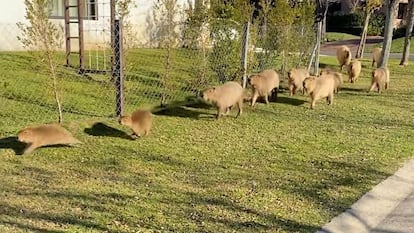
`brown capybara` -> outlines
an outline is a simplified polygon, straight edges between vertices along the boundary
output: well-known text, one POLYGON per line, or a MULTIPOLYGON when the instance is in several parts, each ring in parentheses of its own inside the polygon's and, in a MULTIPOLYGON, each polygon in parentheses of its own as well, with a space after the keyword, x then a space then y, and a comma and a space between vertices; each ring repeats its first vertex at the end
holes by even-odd
POLYGON ((376 86, 378 93, 381 93, 381 89, 383 89, 387 90, 389 86, 390 76, 389 69, 387 68, 378 68, 372 71, 372 75, 371 86, 368 92, 372 91, 376 86))
POLYGON ((305 69, 300 69, 292 68, 288 73, 288 78, 289 76, 288 82, 289 92, 289 96, 293 96, 296 92, 297 91, 302 91, 302 94, 304 94, 303 89, 303 80, 307 77, 309 76, 309 72, 305 69))
POLYGON ((119 123, 122 125, 129 127, 133 132, 132 136, 133 138, 137 137, 141 137, 142 135, 147 136, 150 132, 152 125, 153 116, 151 112, 146 110, 135 110, 130 116, 126 115, 119 118, 119 123))
POLYGON ((18 141, 26 143, 27 147, 24 149, 23 154, 28 154, 32 152, 36 149, 40 147, 54 145, 66 145, 81 144, 82 142, 77 139, 67 130, 58 124, 43 124, 45 125, 34 126, 30 126, 23 129, 19 131, 17 135, 18 141))
POLYGON ((303 89, 304 87, 306 93, 310 93, 309 94, 311 98, 311 109, 314 109, 316 101, 322 98, 327 98, 327 102, 329 106, 333 104, 334 92, 334 87, 335 83, 334 78, 330 76, 324 77, 322 76, 318 78, 314 76, 311 76, 306 78, 303 82, 303 89))
POLYGON ((245 96, 243 87, 238 83, 233 81, 229 81, 220 86, 213 87, 204 91, 202 94, 202 97, 205 101, 210 102, 217 108, 217 112, 216 119, 218 119, 222 115, 226 115, 231 109, 235 105, 237 105, 239 110, 236 118, 242 114, 242 108, 243 100, 245 96))
POLYGON ((336 52, 337 59, 339 63, 340 71, 342 71, 343 67, 349 65, 349 64, 351 60, 351 51, 349 47, 344 45, 343 45, 339 47, 336 52))
POLYGON ((352 60, 348 66, 347 65, 347 70, 349 78, 349 82, 353 83, 356 82, 361 72, 362 66, 361 62, 360 61, 356 59, 352 59, 352 60))
POLYGON ((379 62, 381 61, 382 49, 382 48, 377 47, 372 50, 372 67, 378 67, 379 62))
POLYGON ((322 76, 326 77, 327 76, 332 76, 330 77, 334 78, 335 85, 334 88, 334 93, 339 93, 339 90, 343 82, 343 78, 341 73, 333 71, 329 69, 323 69, 320 71, 320 75, 322 78, 322 76))
POLYGON ((269 102, 268 98, 269 94, 275 94, 275 98, 277 98, 277 93, 279 86, 279 76, 276 71, 271 69, 266 69, 268 70, 264 70, 258 74, 253 75, 249 78, 249 82, 252 88, 252 95, 251 106, 254 106, 256 102, 258 97, 262 97, 265 101, 267 105, 269 102))

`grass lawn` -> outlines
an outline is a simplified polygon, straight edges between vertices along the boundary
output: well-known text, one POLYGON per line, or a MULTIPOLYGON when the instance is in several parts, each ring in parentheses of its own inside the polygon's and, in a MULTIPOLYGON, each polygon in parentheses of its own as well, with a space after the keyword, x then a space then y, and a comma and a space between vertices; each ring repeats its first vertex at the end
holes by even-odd
MULTIPOLYGON (((414 87, 412 83, 414 68, 397 66, 398 60, 390 60, 391 76, 390 89, 381 94, 367 92, 370 69, 364 68, 360 79, 356 84, 345 83, 333 106, 328 106, 321 100, 314 110, 309 109, 309 97, 299 95, 289 97, 287 91, 280 93, 277 101, 267 105, 259 103, 254 110, 245 104, 243 116, 234 119, 236 112, 217 121, 213 119, 214 109, 202 105, 180 106, 156 113, 152 133, 147 137, 134 141, 128 139, 129 130, 118 125, 113 116, 114 88, 104 80, 83 77, 68 72, 61 80, 65 125, 85 144, 77 147, 51 147, 39 149, 33 154, 21 156, 14 153, 23 146, 13 141, 15 133, 27 124, 52 121, 56 119, 54 103, 46 84, 46 78, 30 69, 30 61, 24 53, 0 53, 0 147, 0 232, 186 232, 313 232, 348 207, 370 189, 395 171, 411 156, 414 149, 413 138, 414 87)), ((155 77, 162 64, 152 61, 149 50, 131 55, 135 65, 127 82, 127 111, 150 102, 141 101, 140 94, 151 89, 157 81, 148 77, 155 77)), ((329 57, 321 57, 321 62, 336 67, 336 59, 329 57)), ((180 57, 182 74, 189 74, 185 64, 192 62, 180 57)), ((364 65, 370 68, 370 60, 364 60, 364 65)))
POLYGON ((333 32, 327 32, 326 35, 327 41, 329 42, 345 40, 356 39, 360 38, 357 36, 345 33, 333 32))

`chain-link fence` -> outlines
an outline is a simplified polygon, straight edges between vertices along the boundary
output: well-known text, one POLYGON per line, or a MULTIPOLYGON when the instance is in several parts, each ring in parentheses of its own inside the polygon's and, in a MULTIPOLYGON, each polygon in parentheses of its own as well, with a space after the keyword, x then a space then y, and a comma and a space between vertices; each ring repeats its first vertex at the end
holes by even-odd
MULTIPOLYGON (((146 44, 136 40, 135 23, 125 17, 126 7, 123 13, 111 12, 123 10, 112 0, 101 1, 87 1, 83 20, 82 39, 78 36, 79 27, 76 23, 76 17, 71 16, 70 35, 63 19, 52 19, 62 30, 62 50, 56 53, 57 93, 62 106, 64 120, 82 120, 94 118, 113 118, 122 111, 128 113, 137 108, 174 105, 196 97, 204 89, 227 81, 234 80, 241 82, 243 77, 266 68, 277 69, 283 77, 289 67, 305 65, 313 43, 312 23, 295 15, 290 25, 263 25, 263 20, 257 19, 248 25, 231 18, 213 17, 209 9, 202 11, 187 6, 180 9, 175 1, 154 1, 152 13, 148 14, 147 21, 140 24, 140 29, 144 24, 148 39, 146 44), (70 52, 64 50, 66 41, 70 41, 70 52), (117 31, 116 23, 120 23, 121 31, 117 31), (84 40, 82 45, 78 40, 84 40)), ((38 64, 48 61, 39 61, 24 49, 16 38, 22 31, 14 24, 2 24, 0 30, 3 34, 0 55, 0 119, 0 133, 15 132, 24 125, 56 121, 57 117, 56 91, 48 69, 38 64)))

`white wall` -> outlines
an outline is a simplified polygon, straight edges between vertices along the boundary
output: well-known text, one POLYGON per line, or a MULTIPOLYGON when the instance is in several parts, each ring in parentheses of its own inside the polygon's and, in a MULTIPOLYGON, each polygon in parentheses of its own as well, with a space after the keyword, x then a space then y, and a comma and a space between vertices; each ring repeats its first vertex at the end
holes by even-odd
MULTIPOLYGON (((0 0, 0 51, 9 50, 22 50, 24 49, 16 37, 20 34, 20 30, 15 24, 19 22, 26 22, 25 17, 25 9, 24 0, 0 0)), ((110 38, 110 26, 109 22, 110 10, 109 0, 98 0, 98 20, 84 20, 84 27, 85 49, 93 49, 102 47, 109 44, 110 38)), ((139 45, 144 46, 148 45, 149 41, 148 27, 149 27, 152 16, 152 8, 155 0, 136 0, 137 7, 131 10, 131 23, 138 38, 137 39, 139 45)), ((54 19, 52 21, 64 27, 64 19, 54 19)), ((72 24, 71 29, 72 35, 77 33, 76 24, 72 24)), ((77 41, 74 40, 72 44, 72 50, 78 50, 77 41)), ((182 6, 187 4, 187 0, 178 0, 178 3, 182 6)))
MULTIPOLYGON (((136 0, 137 7, 131 10, 131 22, 133 26, 135 32, 137 36, 138 44, 142 46, 147 46, 150 44, 149 37, 149 28, 151 25, 153 18, 153 10, 154 0, 136 0)), ((188 0, 178 0, 177 3, 181 8, 186 8, 188 4, 188 0)), ((191 0, 192 3, 197 0, 191 0)))
POLYGON ((24 15, 25 17, 25 9, 24 0, 0 0, 0 50, 19 50, 23 49, 20 43, 17 39, 18 33, 19 35, 19 30, 16 24, 17 23, 25 20, 24 15))

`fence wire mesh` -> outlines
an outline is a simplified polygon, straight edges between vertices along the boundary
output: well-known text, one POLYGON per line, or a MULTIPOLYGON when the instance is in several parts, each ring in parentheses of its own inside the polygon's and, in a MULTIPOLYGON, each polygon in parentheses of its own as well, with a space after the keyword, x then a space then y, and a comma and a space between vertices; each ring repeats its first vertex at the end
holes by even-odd
MULTIPOLYGON (((242 58, 243 46, 247 46, 247 75, 268 68, 273 68, 284 74, 288 68, 295 66, 304 66, 314 39, 311 24, 304 21, 299 21, 288 27, 269 27, 265 30, 256 22, 249 27, 247 44, 244 36, 245 24, 231 19, 208 17, 203 18, 185 15, 187 8, 178 9, 178 5, 159 4, 177 1, 154 1, 154 5, 144 21, 137 25, 134 20, 134 13, 130 12, 129 17, 121 17, 125 12, 119 12, 121 8, 112 6, 118 1, 108 0, 101 1, 85 1, 87 16, 83 20, 83 73, 79 69, 80 65, 79 42, 75 39, 70 39, 71 51, 69 58, 72 66, 66 66, 64 48, 65 36, 63 19, 50 19, 62 32, 62 46, 54 58, 57 65, 57 88, 62 106, 64 121, 82 121, 93 118, 104 118, 112 121, 116 116, 117 105, 122 105, 124 114, 139 108, 154 107, 161 105, 175 105, 196 97, 206 88, 232 80, 242 82, 243 73, 242 58), (121 19, 122 37, 115 41, 113 27, 114 17, 121 19), (298 38, 293 43, 283 46, 286 42, 281 35, 298 38), (119 81, 115 68, 120 69, 123 82, 119 81), (121 50, 120 59, 116 59, 115 52, 117 48, 121 50), (143 33, 148 37, 145 42, 139 41, 143 33), (119 11, 111 15, 111 8, 119 11), (144 33, 136 29, 144 29, 144 33)), ((22 33, 15 23, 0 24, 1 37, 0 42, 0 130, 0 134, 14 133, 25 125, 50 122, 56 122, 58 118, 55 94, 50 73, 38 65, 39 61, 28 52, 16 38, 22 33)), ((74 24, 69 28, 71 36, 78 35, 78 25, 74 24)))

